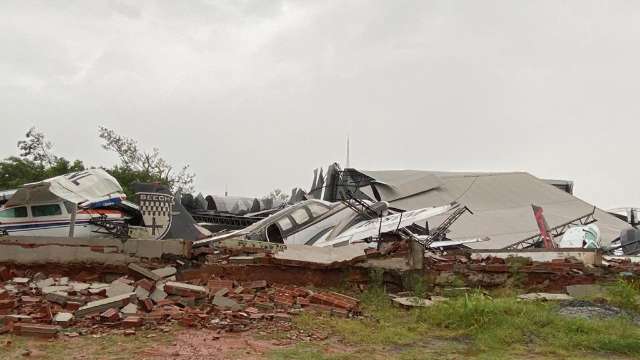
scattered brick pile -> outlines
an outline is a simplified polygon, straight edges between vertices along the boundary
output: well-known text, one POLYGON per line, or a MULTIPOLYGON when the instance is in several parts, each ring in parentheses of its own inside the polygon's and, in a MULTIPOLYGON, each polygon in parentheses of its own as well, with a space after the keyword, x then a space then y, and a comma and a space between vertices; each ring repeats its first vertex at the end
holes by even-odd
POLYGON ((510 281, 517 281, 519 286, 538 290, 551 291, 563 290, 566 285, 581 284, 591 284, 602 281, 608 281, 620 275, 626 275, 631 276, 640 274, 640 263, 634 263, 627 259, 608 258, 601 266, 594 266, 586 265, 574 258, 555 259, 547 262, 533 261, 527 258, 520 258, 504 259, 496 257, 488 257, 481 259, 474 259, 464 255, 456 254, 450 255, 432 256, 425 258, 426 270, 435 275, 437 284, 446 284, 452 279, 463 280, 466 285, 477 287, 497 287, 505 285, 510 281))
POLYGON ((176 268, 170 267, 151 270, 136 264, 129 264, 130 275, 115 279, 109 283, 99 282, 99 276, 87 276, 81 273, 77 278, 52 275, 48 276, 42 273, 31 274, 0 266, 0 333, 12 332, 17 334, 53 337, 61 333, 71 336, 87 334, 96 334, 115 329, 126 334, 134 334, 136 328, 155 328, 167 330, 165 325, 176 323, 190 327, 216 329, 220 332, 239 332, 255 328, 273 330, 273 324, 279 324, 288 329, 291 316, 306 311, 318 311, 346 317, 358 312, 358 300, 348 296, 328 291, 314 291, 300 287, 269 284, 265 280, 239 283, 232 280, 212 278, 205 283, 197 279, 189 283, 176 281, 176 268))

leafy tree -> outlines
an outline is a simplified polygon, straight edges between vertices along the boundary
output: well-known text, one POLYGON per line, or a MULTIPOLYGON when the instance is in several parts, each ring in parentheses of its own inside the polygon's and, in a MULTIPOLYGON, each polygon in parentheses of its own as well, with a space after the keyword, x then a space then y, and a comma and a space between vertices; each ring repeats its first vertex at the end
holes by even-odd
POLYGON ((44 173, 45 169, 42 165, 30 160, 12 156, 0 162, 0 189, 14 189, 26 183, 39 181, 44 179, 44 173))
POLYGON ((0 189, 13 189, 27 183, 37 182, 42 180, 76 171, 80 171, 86 169, 81 161, 76 160, 72 163, 64 158, 56 156, 52 152, 52 144, 46 138, 44 134, 32 127, 25 135, 26 139, 18 142, 18 148, 20 152, 20 157, 13 156, 0 161, 0 189))
POLYGON ((25 135, 26 139, 18 141, 17 145, 20 152, 20 158, 30 160, 42 166, 48 165, 49 166, 53 166, 58 158, 51 153, 52 143, 46 140, 44 133, 37 131, 35 127, 31 127, 25 135))
MULTIPOLYGON (((120 135, 111 130, 99 127, 99 137, 104 140, 103 149, 116 152, 120 158, 120 164, 106 170, 114 176, 122 186, 124 191, 130 198, 133 194, 130 185, 133 181, 146 182, 159 182, 167 185, 174 191, 192 192, 195 175, 189 172, 189 166, 184 166, 177 172, 160 155, 157 148, 149 152, 141 150, 135 140, 120 135)), ((71 161, 53 154, 53 146, 43 133, 32 127, 26 132, 25 139, 18 142, 19 157, 10 157, 0 162, 0 189, 12 189, 27 183, 41 181, 45 179, 86 169, 80 160, 71 161)))
POLYGON ((154 148, 150 151, 146 151, 140 148, 136 140, 118 134, 113 130, 100 126, 99 129, 99 136, 104 142, 101 146, 106 150, 114 152, 120 157, 120 164, 108 171, 116 178, 125 189, 126 194, 130 196, 129 184, 134 180, 145 182, 158 182, 169 186, 172 191, 180 191, 184 193, 189 193, 193 192, 193 186, 195 175, 189 171, 189 166, 185 165, 177 171, 164 159, 160 156, 158 148, 154 148))

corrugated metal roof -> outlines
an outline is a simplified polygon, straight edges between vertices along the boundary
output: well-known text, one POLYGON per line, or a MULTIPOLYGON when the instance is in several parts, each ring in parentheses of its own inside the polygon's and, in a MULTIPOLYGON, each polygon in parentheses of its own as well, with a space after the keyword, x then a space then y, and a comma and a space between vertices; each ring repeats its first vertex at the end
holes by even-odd
MULTIPOLYGON (((394 194, 394 199, 387 199, 381 191, 382 199, 390 202, 392 206, 408 210, 432 206, 439 206, 455 201, 467 206, 474 214, 463 215, 451 228, 451 232, 447 235, 452 239, 461 239, 485 236, 489 236, 492 240, 469 245, 474 248, 485 249, 502 248, 536 234, 538 230, 531 207, 534 204, 542 207, 549 226, 553 227, 587 214, 593 209, 592 205, 543 181, 526 172, 492 173, 463 173, 403 170, 399 171, 360 171, 393 187, 395 181, 403 176, 414 179, 437 177, 441 182, 440 186, 432 187, 434 180, 428 180, 428 190, 424 191, 425 186, 404 187, 407 192, 400 194, 394 194)), ((595 217, 602 234, 602 242, 606 245, 619 236, 621 230, 630 227, 627 223, 597 208, 595 217)), ((441 217, 430 220, 431 227, 439 224, 445 217, 441 217)))

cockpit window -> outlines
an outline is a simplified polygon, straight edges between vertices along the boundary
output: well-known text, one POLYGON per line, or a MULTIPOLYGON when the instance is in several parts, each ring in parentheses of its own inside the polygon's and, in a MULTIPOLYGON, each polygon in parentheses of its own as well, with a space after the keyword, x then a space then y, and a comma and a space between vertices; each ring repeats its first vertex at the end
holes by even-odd
POLYGON ((0 211, 0 218, 24 218, 28 216, 26 207, 22 206, 23 207, 16 207, 5 209, 0 211))
POLYGON ((37 217, 52 216, 61 215, 62 213, 61 209, 59 204, 49 204, 47 205, 41 205, 31 206, 31 209, 33 217, 37 217))
POLYGON ((290 214, 291 216, 297 224, 301 225, 305 223, 310 219, 309 215, 305 209, 306 208, 302 207, 295 210, 290 214))
POLYGON ((278 220, 278 224, 282 230, 283 231, 285 231, 293 227, 293 225, 288 217, 281 218, 283 219, 278 220))
POLYGON ((324 214, 329 211, 329 208, 319 204, 315 203, 311 203, 307 205, 306 205, 309 210, 314 218, 316 218, 324 214))

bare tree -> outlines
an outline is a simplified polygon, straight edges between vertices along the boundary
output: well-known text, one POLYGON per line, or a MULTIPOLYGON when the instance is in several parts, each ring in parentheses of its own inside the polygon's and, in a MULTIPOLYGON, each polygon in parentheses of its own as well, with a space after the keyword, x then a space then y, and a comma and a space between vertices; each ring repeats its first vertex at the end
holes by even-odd
POLYGON ((193 186, 195 175, 189 171, 189 165, 185 165, 177 171, 164 159, 160 156, 159 149, 154 148, 150 151, 146 151, 140 148, 136 140, 117 134, 115 131, 99 125, 99 137, 105 142, 101 145, 105 150, 114 152, 119 156, 122 168, 138 172, 171 186, 172 191, 179 191, 187 193, 193 192, 193 186))
POLYGON ((276 201, 280 201, 284 202, 288 201, 289 197, 289 195, 285 193, 280 189, 276 188, 263 198, 264 199, 270 199, 276 201))
POLYGON ((26 139, 18 141, 17 145, 20 152, 19 154, 21 158, 30 160, 42 166, 52 166, 56 163, 57 158, 51 151, 52 147, 52 143, 46 140, 44 133, 37 131, 36 127, 31 127, 25 135, 26 139))

